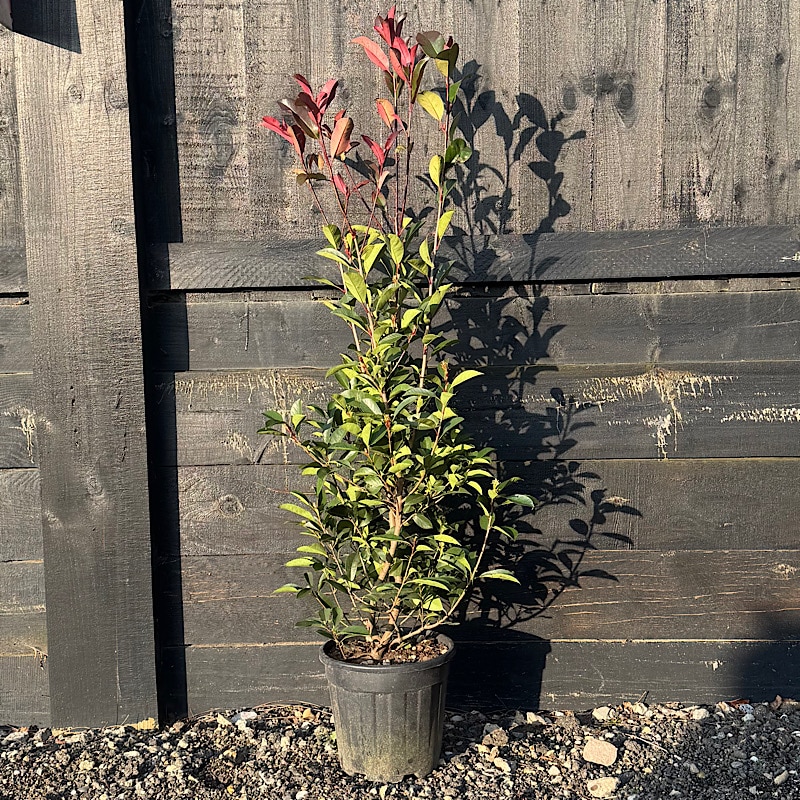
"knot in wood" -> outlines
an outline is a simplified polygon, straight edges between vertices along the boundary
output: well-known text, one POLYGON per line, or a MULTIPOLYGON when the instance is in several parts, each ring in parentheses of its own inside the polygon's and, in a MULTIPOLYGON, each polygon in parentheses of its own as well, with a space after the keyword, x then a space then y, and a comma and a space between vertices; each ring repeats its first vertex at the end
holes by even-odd
POLYGON ((563 90, 562 97, 562 105, 566 110, 573 111, 576 109, 578 104, 576 91, 574 85, 571 83, 567 83, 563 90))
POLYGON ((218 502, 218 508, 221 516, 228 518, 239 516, 244 510, 244 505, 238 497, 232 494, 228 494, 221 497, 218 502))
POLYGON ((721 104, 721 95, 719 89, 715 85, 711 84, 705 88, 703 95, 703 102, 707 109, 716 109, 721 104))
POLYGON ((67 95, 70 102, 75 103, 79 103, 83 101, 84 97, 84 91, 83 87, 76 84, 71 84, 67 89, 67 95))

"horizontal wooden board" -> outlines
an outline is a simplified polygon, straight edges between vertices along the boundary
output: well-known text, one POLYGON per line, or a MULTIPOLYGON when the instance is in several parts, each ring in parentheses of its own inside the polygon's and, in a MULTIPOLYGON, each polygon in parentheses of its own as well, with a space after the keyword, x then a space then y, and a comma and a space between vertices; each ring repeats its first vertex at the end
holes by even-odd
POLYGON ((22 293, 27 291, 27 276, 25 252, 24 248, 14 245, 0 244, 0 293, 22 293))
MULTIPOLYGON (((529 291, 500 297, 452 296, 442 317, 441 329, 458 340, 451 354, 462 363, 498 366, 588 364, 623 364, 661 362, 726 362, 746 360, 796 360, 800 355, 800 291, 627 295, 536 296, 529 291)), ((248 299, 231 301, 222 296, 213 302, 174 301, 154 304, 151 310, 153 329, 151 359, 152 369, 174 371, 333 366, 352 340, 348 327, 332 315, 319 300, 271 300, 263 292, 248 299)))
POLYGON ((28 654, 34 651, 47 651, 47 643, 45 617, 44 568, 42 559, 28 561, 0 561, 0 654, 28 654))
MULTIPOLYGON (((465 384, 458 400, 468 430, 477 441, 494 446, 502 460, 524 462, 555 459, 715 458, 796 457, 800 455, 800 363, 778 361, 754 363, 579 367, 558 369, 486 370, 484 376, 465 384)), ((264 409, 287 409, 298 397, 309 403, 323 401, 328 390, 321 370, 285 370, 237 372, 195 372, 157 375, 157 402, 152 420, 160 450, 151 454, 158 464, 191 466, 233 464, 303 462, 300 453, 288 449, 283 441, 258 435, 264 409)))
MULTIPOLYGON (((591 544, 600 549, 671 550, 791 549, 797 545, 796 519, 800 518, 800 459, 673 459, 536 463, 509 470, 520 478, 519 489, 540 499, 540 506, 523 524, 538 546, 546 549, 575 538, 572 524, 593 524, 591 544), (595 492, 601 492, 603 500, 594 503, 595 492)), ((311 487, 308 479, 300 476, 296 465, 243 465, 177 468, 178 497, 166 505, 180 511, 180 552, 184 556, 283 554, 297 537, 297 523, 278 506, 289 499, 287 492, 311 487)), ((159 486, 173 485, 168 467, 154 473, 159 486)), ((177 525, 176 518, 162 519, 162 524, 177 525)))
MULTIPOLYGON (((767 629, 782 628, 792 640, 800 638, 800 551, 591 551, 579 542, 564 552, 560 565, 544 559, 533 544, 502 562, 516 571, 522 587, 488 581, 482 590, 483 622, 475 624, 476 630, 493 628, 492 620, 507 623, 514 619, 514 629, 546 638, 583 639, 612 639, 663 638, 669 640, 723 638, 755 640, 765 638, 767 629)), ((300 571, 282 566, 293 555, 288 552, 283 556, 244 556, 188 557, 181 560, 186 644, 228 644, 238 642, 302 641, 308 637, 308 629, 293 627, 293 621, 306 615, 313 604, 272 593, 277 587, 300 576, 300 571)))
POLYGON ((50 709, 47 661, 43 654, 33 652, 23 655, 8 655, 0 652, 0 724, 4 725, 45 727, 50 725, 50 709))
POLYGON ((0 469, 29 468, 38 464, 37 426, 45 423, 34 409, 32 376, 28 374, 0 374, 0 469))
POLYGON ((14 303, 0 303, 0 373, 9 373, 31 371, 32 362, 29 305, 18 301, 14 303))
MULTIPOLYGON (((564 281, 772 274, 792 274, 798 272, 798 263, 793 257, 800 248, 800 235, 795 227, 773 226, 736 228, 687 228, 675 230, 658 230, 551 233, 450 239, 444 256, 458 261, 451 277, 459 283, 557 282, 564 281)), ((149 265, 149 286, 154 289, 194 289, 301 286, 306 275, 334 275, 334 269, 314 254, 325 244, 321 241, 269 241, 181 243, 152 247, 149 265)))
MULTIPOLYGON (((448 708, 497 708, 571 710, 581 711, 604 705, 638 700, 645 694, 647 702, 713 703, 746 696, 754 702, 772 700, 777 693, 791 698, 800 694, 800 681, 795 666, 800 655, 800 642, 702 642, 616 641, 567 642, 515 636, 512 632, 500 632, 493 642, 470 643, 464 639, 468 634, 456 631, 458 652, 452 667, 447 700, 448 708)), ((250 645, 186 648, 189 705, 192 715, 214 709, 236 709, 277 702, 315 703, 328 706, 330 702, 316 643, 263 646, 250 645)))
POLYGON ((42 558, 42 530, 39 473, 38 468, 0 470, 0 562, 14 560, 33 560, 42 558))

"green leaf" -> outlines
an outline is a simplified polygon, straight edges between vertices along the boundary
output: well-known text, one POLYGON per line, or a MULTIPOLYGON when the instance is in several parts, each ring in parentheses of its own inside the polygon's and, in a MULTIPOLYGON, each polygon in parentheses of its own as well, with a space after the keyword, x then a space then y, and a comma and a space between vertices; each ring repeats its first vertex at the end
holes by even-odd
POLYGON ((519 581, 510 571, 503 569, 493 569, 481 573, 478 577, 482 579, 485 578, 490 578, 502 580, 518 584, 519 585, 519 581))
POLYGON ((366 284, 360 273, 352 271, 344 273, 343 276, 344 285, 347 290, 357 301, 363 305, 367 303, 368 292, 366 284))
POLYGON ((345 266, 351 266, 349 259, 341 252, 337 249, 333 248, 324 248, 316 252, 316 254, 325 258, 338 262, 345 266))
POLYGON ((364 273, 368 274, 383 250, 384 246, 383 241, 366 245, 361 251, 361 262, 364 269, 364 273))
POLYGON ((506 498, 509 502, 526 507, 533 508, 535 505, 535 501, 530 496, 522 494, 515 494, 509 496, 506 498))
POLYGON ((464 163, 471 157, 472 151, 464 139, 456 138, 448 145, 445 154, 445 161, 448 163, 464 163))
POLYGON ((296 594, 301 591, 301 587, 297 586, 293 584, 285 584, 272 592, 275 594, 287 593, 296 594))
POLYGON ((447 591, 451 588, 448 584, 441 580, 430 578, 415 578, 408 581, 409 584, 418 585, 423 585, 447 591))
POLYGON ((421 241, 419 249, 419 254, 422 259, 429 267, 433 267, 433 261, 430 252, 430 248, 429 243, 427 237, 421 241))
POLYGON ((473 378, 478 377, 483 375, 483 373, 479 371, 470 369, 466 369, 459 372, 450 384, 451 389, 473 378))
POLYGON ((284 565, 287 567, 311 567, 316 563, 315 560, 307 557, 302 557, 300 558, 296 558, 291 560, 284 565))
POLYGON ((431 159, 429 165, 429 174, 435 186, 440 188, 444 165, 444 161, 441 155, 434 155, 431 159))
POLYGON ((417 97, 417 102, 429 115, 439 122, 443 119, 445 111, 444 103, 442 99, 436 92, 430 91, 423 91, 417 97))
POLYGON ((445 544, 449 544, 459 546, 463 544, 453 537, 449 535, 440 533, 441 534, 437 534, 433 537, 435 541, 440 542, 445 544))
POLYGON ((281 509, 288 511, 309 521, 317 521, 313 515, 309 510, 291 503, 285 503, 280 506, 281 509))
POLYGON ((442 214, 437 225, 437 237, 440 241, 445 234, 449 226, 455 210, 449 210, 442 214))
POLYGON ((436 58, 445 46, 446 42, 444 37, 438 31, 425 31, 417 34, 416 39, 425 54, 431 58, 436 58))
POLYGON ((430 519, 426 516, 420 513, 414 513, 411 518, 414 523, 420 528, 425 530, 429 530, 433 528, 433 525, 430 519))
POLYGON ((323 226, 322 230, 326 238, 333 248, 340 250, 342 243, 342 235, 339 227, 333 224, 328 224, 323 226))
POLYGON ((461 81, 455 81, 451 83, 448 92, 448 100, 451 104, 455 102, 457 95, 461 85, 461 81))
POLYGON ((406 310, 402 317, 401 324, 401 328, 408 328, 412 323, 421 313, 418 308, 411 308, 406 310))
POLYGON ((402 262, 405 250, 402 240, 397 235, 390 233, 387 238, 389 242, 390 254, 395 264, 399 264, 402 262))
POLYGON ((316 542, 309 545, 302 545, 297 547, 297 552, 308 553, 318 555, 325 557, 329 555, 321 543, 316 542))

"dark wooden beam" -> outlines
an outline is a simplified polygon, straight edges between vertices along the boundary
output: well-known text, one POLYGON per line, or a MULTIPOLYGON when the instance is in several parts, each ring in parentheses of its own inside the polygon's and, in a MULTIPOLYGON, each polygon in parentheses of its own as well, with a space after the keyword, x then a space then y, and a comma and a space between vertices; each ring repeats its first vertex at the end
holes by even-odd
MULTIPOLYGON (((444 256, 457 260, 451 276, 457 283, 514 283, 715 277, 746 275, 788 275, 800 272, 800 229, 788 226, 689 228, 666 230, 552 233, 469 238, 459 236, 448 240, 444 256)), ((150 250, 149 288, 191 290, 260 287, 307 287, 306 275, 335 276, 335 268, 314 253, 325 244, 320 241, 187 242, 154 246, 150 250)))
POLYGON ((20 133, 25 143, 21 166, 31 306, 35 411, 40 448, 50 690, 53 725, 84 726, 134 722, 157 715, 140 310, 132 187, 123 5, 115 0, 74 0, 65 21, 61 4, 44 4, 36 21, 40 35, 16 40, 17 92, 20 133))

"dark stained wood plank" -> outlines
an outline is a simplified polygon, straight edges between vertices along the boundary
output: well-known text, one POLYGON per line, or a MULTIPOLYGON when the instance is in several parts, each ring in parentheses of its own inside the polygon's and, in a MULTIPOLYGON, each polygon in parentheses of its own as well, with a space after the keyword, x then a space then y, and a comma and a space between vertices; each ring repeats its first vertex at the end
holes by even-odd
POLYGON ((794 60, 792 40, 797 23, 796 11, 788 1, 741 0, 737 4, 738 27, 736 89, 736 133, 734 143, 735 172, 734 195, 734 219, 737 224, 755 224, 786 218, 787 211, 797 208, 800 185, 794 164, 800 144, 800 132, 791 126, 796 109, 788 112, 796 98, 796 87, 789 88, 789 60, 794 60))
MULTIPOLYGON (((656 362, 727 362, 747 360, 794 360, 800 357, 800 291, 708 294, 536 296, 536 292, 510 291, 501 296, 476 297, 457 293, 449 299, 441 319, 442 330, 460 341, 453 349, 453 357, 461 363, 498 366, 589 364, 636 364, 656 362)), ((269 294, 250 295, 265 302, 217 300, 213 302, 170 302, 154 304, 150 312, 154 330, 151 363, 155 370, 224 370, 299 367, 330 368, 350 342, 347 327, 331 316, 323 302, 314 300, 269 300, 269 294)))
MULTIPOLYGON (((459 401, 469 433, 478 441, 494 446, 503 461, 645 458, 720 458, 797 457, 800 453, 796 430, 800 420, 797 391, 800 379, 798 362, 734 362, 726 364, 641 365, 563 368, 553 371, 534 368, 513 371, 489 370, 484 377, 464 385, 459 401)), ((164 444, 152 456, 161 465, 279 464, 297 461, 301 456, 276 440, 258 435, 264 408, 288 408, 298 397, 309 403, 324 400, 327 390, 321 370, 243 373, 186 373, 179 379, 173 405, 173 386, 167 376, 159 383, 163 403, 152 422, 164 444)))
POLYGON ((0 469, 29 468, 39 463, 38 429, 44 424, 44 419, 38 411, 33 395, 34 391, 32 376, 28 374, 0 374, 0 469))
POLYGON ((31 653, 22 655, 0 653, 0 724, 8 725, 45 727, 51 724, 49 694, 47 660, 40 654, 31 653))
POLYGON ((173 26, 179 33, 174 38, 175 98, 180 173, 182 231, 188 240, 242 237, 251 234, 247 133, 258 121, 247 116, 247 69, 244 46, 244 4, 240 1, 210 4, 186 0, 173 0, 171 10, 173 26))
MULTIPOLYGON (((509 467, 508 471, 520 477, 519 489, 541 500, 535 514, 527 519, 524 528, 543 548, 574 537, 570 524, 580 520, 589 526, 598 510, 604 519, 595 524, 591 541, 599 549, 670 550, 791 549, 797 545, 796 520, 800 514, 800 462, 794 459, 734 459, 585 461, 576 463, 546 462, 509 467), (593 491, 613 500, 595 509, 593 491)), ((179 509, 180 549, 183 556, 264 554, 284 553, 297 532, 295 521, 279 507, 289 491, 311 488, 309 480, 301 476, 296 465, 178 467, 178 496, 173 505, 179 509)))
MULTIPOLYGON (((509 565, 523 584, 518 588, 487 584, 481 591, 480 611, 469 612, 470 626, 482 630, 514 620, 514 630, 549 639, 656 639, 679 640, 719 638, 750 640, 764 639, 767 626, 780 627, 792 641, 800 637, 800 570, 797 566, 799 551, 593 551, 576 544, 569 553, 565 548, 560 568, 546 561, 534 542, 509 565)), ((309 630, 295 627, 294 622, 313 612, 313 603, 271 593, 279 586, 302 573, 282 565, 295 554, 288 548, 284 556, 195 556, 182 558, 183 606, 186 643, 209 645, 255 642, 307 641, 309 630)))
MULTIPOLYGON (((0 32, 0 242, 5 246, 17 247, 24 246, 25 239, 22 212, 22 200, 19 173, 19 135, 17 122, 16 103, 13 35, 4 27, 0 32)), ((0 276, 0 287, 4 281, 0 276)), ((0 275, 3 271, 0 265, 0 275)))
POLYGON ((664 163, 664 220, 666 224, 728 223, 733 219, 735 154, 734 141, 736 135, 737 51, 738 20, 728 5, 712 0, 705 0, 693 6, 692 13, 667 3, 667 32, 666 129, 664 163))
MULTIPOLYGON (((485 239, 451 239, 445 254, 459 261, 450 276, 458 283, 489 283, 582 281, 769 274, 786 275, 798 273, 800 238, 794 228, 782 226, 691 228, 677 230, 544 233, 509 234, 485 239)), ((310 287, 303 279, 311 275, 335 277, 333 270, 314 254, 323 244, 315 239, 284 243, 274 238, 270 241, 194 243, 177 244, 151 249, 149 261, 149 288, 198 290, 224 288, 281 287, 310 287)))
POLYGON ((138 285, 135 280, 137 256, 132 193, 123 9, 115 0, 75 0, 74 29, 66 28, 55 6, 45 6, 40 16, 41 40, 23 36, 15 40, 19 125, 27 147, 22 148, 21 168, 32 317, 36 409, 47 424, 39 426, 44 547, 48 613, 49 667, 53 724, 74 726, 112 724, 157 716, 146 457, 138 285), (70 175, 70 192, 64 192, 64 174, 70 175))
POLYGON ((654 3, 649 0, 606 0, 598 4, 595 26, 593 92, 595 96, 592 174, 592 229, 599 230, 660 227, 662 220, 664 137, 664 98, 666 59, 666 3, 654 3))
POLYGON ((0 654, 30 654, 36 652, 48 652, 45 619, 45 593, 43 560, 0 561, 0 654))
POLYGON ((37 469, 0 469, 0 563, 13 560, 29 560, 42 559, 42 530, 39 473, 37 469))
POLYGON ((33 361, 31 350, 30 320, 29 307, 26 299, 21 300, 0 298, 0 373, 10 373, 27 372, 31 370, 33 361))
POLYGON ((519 210, 514 230, 523 233, 544 230, 589 230, 592 226, 592 194, 591 177, 595 127, 594 64, 593 43, 597 11, 597 4, 584 0, 558 0, 546 3, 520 2, 520 25, 525 34, 520 37, 520 135, 531 143, 520 152, 520 191, 516 203, 519 210))
MULTIPOLYGON (((513 631, 498 631, 495 641, 472 643, 459 639, 449 684, 447 704, 449 708, 491 708, 585 710, 605 704, 634 702, 647 692, 647 702, 717 703, 722 698, 748 697, 754 702, 771 700, 777 695, 795 697, 800 690, 794 665, 800 655, 798 642, 662 642, 632 641, 549 642, 533 637, 514 637, 513 631)), ((196 715, 211 709, 237 709, 270 702, 287 702, 329 704, 324 676, 318 660, 318 643, 304 645, 188 647, 186 651, 191 712, 196 715)))
POLYGON ((23 247, 5 244, 0 244, 0 293, 22 293, 27 291, 27 276, 25 254, 23 247))

